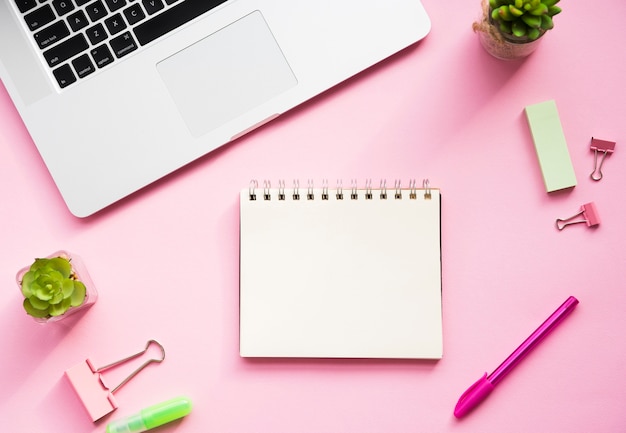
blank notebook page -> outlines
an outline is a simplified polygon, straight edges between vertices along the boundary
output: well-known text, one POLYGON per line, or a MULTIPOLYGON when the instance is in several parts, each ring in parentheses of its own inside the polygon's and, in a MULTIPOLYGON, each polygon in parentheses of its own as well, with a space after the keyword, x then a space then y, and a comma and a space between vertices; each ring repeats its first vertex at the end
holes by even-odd
POLYGON ((382 199, 380 190, 343 189, 343 199, 337 199, 337 190, 305 189, 296 201, 293 196, 294 190, 264 189, 257 191, 255 200, 250 200, 251 190, 245 189, 240 194, 240 354, 244 357, 373 358, 410 358, 437 359, 442 357, 441 257, 440 248, 440 192, 429 188, 430 198, 426 199, 425 190, 389 190, 386 199, 382 199), (400 191, 402 198, 394 197, 400 191), (410 192, 417 192, 411 199, 410 192))

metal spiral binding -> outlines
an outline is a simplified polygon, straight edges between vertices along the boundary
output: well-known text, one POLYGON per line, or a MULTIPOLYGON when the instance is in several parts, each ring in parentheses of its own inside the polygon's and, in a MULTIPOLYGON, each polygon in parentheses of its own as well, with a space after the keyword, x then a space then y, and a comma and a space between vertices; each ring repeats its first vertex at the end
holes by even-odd
POLYGON ((387 198, 387 192, 386 179, 382 179, 380 183, 380 199, 382 200, 386 200, 387 198))
POLYGON ((423 189, 425 190, 424 195, 424 199, 429 200, 433 197, 432 196, 429 179, 424 179, 423 182, 423 189))
POLYGON ((307 196, 307 200, 314 200, 314 181, 311 179, 308 180, 307 196))
POLYGON ((336 195, 336 199, 339 200, 343 200, 343 192, 342 181, 340 180, 337 181, 336 195))
POLYGON ((271 188, 271 184, 270 181, 266 180, 264 182, 264 190, 263 197, 264 195, 264 200, 268 201, 271 200, 271 196, 270 192, 271 188))
POLYGON ((409 186, 410 191, 409 194, 409 198, 413 200, 417 198, 417 194, 416 181, 417 180, 413 179, 411 181, 410 179, 409 186))
POLYGON ((325 178, 322 183, 322 200, 328 200, 329 196, 328 191, 328 182, 325 178))
POLYGON ((402 199, 401 184, 401 180, 395 180, 395 191, 394 198, 397 199, 402 199))
POLYGON ((372 192, 372 188, 371 183, 372 183, 371 179, 367 179, 366 181, 365 194, 365 199, 367 200, 371 200, 373 196, 372 192))
POLYGON ((279 186, 278 197, 279 201, 284 201, 285 199, 285 184, 284 180, 279 180, 279 186))
MULTIPOLYGON (((258 180, 251 180, 249 186, 248 195, 250 201, 256 201, 259 184, 258 180)), ((415 179, 409 181, 408 195, 411 200, 416 200, 419 188, 415 179)), ((272 191, 271 184, 269 180, 263 180, 263 200, 267 201, 271 201, 272 191)), ((425 200, 431 200, 432 194, 429 179, 423 179, 421 188, 424 192, 423 196, 425 200)), ((359 200, 358 180, 352 178, 350 190, 350 200, 359 200)), ((373 188, 371 179, 366 179, 363 197, 367 200, 373 200, 373 188)), ((379 190, 379 199, 384 200, 388 199, 387 180, 381 178, 379 190)), ((394 198, 399 201, 404 197, 400 179, 394 180, 394 198)), ((284 180, 279 180, 277 195, 279 201, 286 201, 286 185, 284 180)), ((310 179, 307 182, 307 189, 306 194, 307 200, 315 200, 315 195, 314 180, 310 179)), ((328 201, 330 192, 327 178, 322 181, 321 196, 321 200, 328 201)), ((295 179, 293 183, 292 201, 300 201, 300 185, 299 180, 295 179)), ((343 182, 339 179, 336 186, 335 193, 336 201, 344 200, 343 182)))
POLYGON ((357 200, 358 198, 358 189, 357 185, 358 183, 356 179, 352 179, 351 184, 351 194, 350 196, 352 200, 357 200))
POLYGON ((255 201, 256 199, 256 193, 255 191, 258 186, 258 181, 254 180, 253 179, 250 183, 249 188, 249 198, 251 201, 255 201))

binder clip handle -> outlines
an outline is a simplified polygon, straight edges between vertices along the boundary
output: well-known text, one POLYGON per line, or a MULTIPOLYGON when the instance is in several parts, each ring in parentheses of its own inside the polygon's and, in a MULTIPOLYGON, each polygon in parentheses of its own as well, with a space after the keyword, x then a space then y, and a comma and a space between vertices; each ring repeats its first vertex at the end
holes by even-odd
POLYGON ((151 345, 156 345, 160 350, 160 358, 151 358, 147 360, 117 385, 110 393, 114 393, 137 375, 141 371, 151 363, 161 363, 165 358, 165 351, 163 346, 155 340, 151 339, 147 343, 144 349, 134 354, 104 366, 97 369, 96 372, 100 373, 106 370, 117 366, 140 356, 146 353, 151 345))

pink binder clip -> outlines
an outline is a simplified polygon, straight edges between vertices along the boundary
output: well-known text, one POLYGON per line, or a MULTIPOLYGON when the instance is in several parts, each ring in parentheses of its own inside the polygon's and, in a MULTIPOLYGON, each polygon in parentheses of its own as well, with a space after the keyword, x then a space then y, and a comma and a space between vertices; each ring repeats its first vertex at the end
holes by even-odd
POLYGON ((589 227, 594 227, 599 225, 600 221, 598 213, 595 204, 592 202, 585 204, 581 206, 581 211, 571 217, 564 219, 556 219, 556 225, 559 230, 562 230, 568 225, 580 223, 585 223, 589 227), (577 220, 574 219, 578 217, 582 217, 577 220))
POLYGON ((607 155, 614 152, 615 147, 616 143, 614 142, 596 139, 592 137, 590 149, 594 151, 594 169, 590 176, 593 180, 598 181, 602 178, 602 174, 601 169, 605 159, 607 155), (603 153, 602 158, 598 164, 598 155, 599 151, 603 153))
POLYGON ((159 363, 165 359, 165 352, 163 346, 155 340, 149 340, 146 345, 145 349, 133 355, 99 368, 94 368, 93 363, 88 359, 65 371, 66 375, 81 401, 94 422, 115 410, 118 406, 113 394, 130 380, 149 364, 154 362, 159 363), (161 357, 149 359, 140 366, 112 390, 107 386, 102 377, 101 372, 114 367, 138 357, 144 354, 152 343, 160 347, 161 357))

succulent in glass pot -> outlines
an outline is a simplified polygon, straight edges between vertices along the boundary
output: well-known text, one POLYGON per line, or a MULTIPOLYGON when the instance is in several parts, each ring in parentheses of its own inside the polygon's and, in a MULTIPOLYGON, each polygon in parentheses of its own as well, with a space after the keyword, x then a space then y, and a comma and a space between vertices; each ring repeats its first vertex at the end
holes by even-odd
POLYGON ((478 33, 483 46, 489 53, 498 58, 505 59, 514 59, 527 56, 534 51, 541 37, 549 30, 554 28, 553 17, 563 11, 556 5, 561 0, 483 0, 482 4, 483 12, 481 20, 473 24, 474 31, 478 33))
POLYGON ((36 258, 30 266, 18 272, 17 280, 23 296, 23 307, 27 314, 41 322, 58 320, 84 307, 91 306, 97 298, 97 293, 79 258, 64 251, 60 251, 44 258, 36 258))

